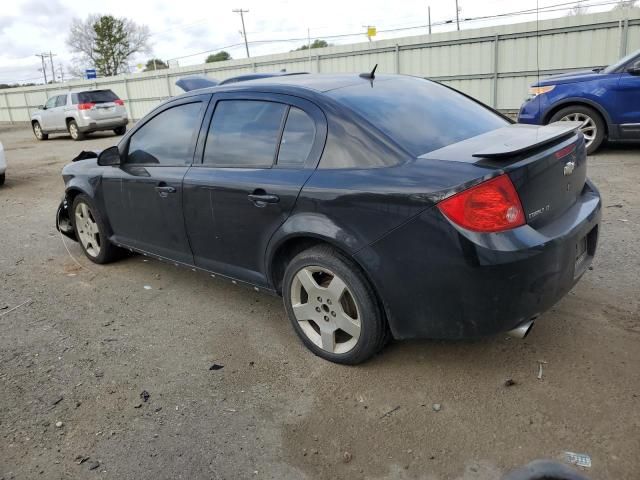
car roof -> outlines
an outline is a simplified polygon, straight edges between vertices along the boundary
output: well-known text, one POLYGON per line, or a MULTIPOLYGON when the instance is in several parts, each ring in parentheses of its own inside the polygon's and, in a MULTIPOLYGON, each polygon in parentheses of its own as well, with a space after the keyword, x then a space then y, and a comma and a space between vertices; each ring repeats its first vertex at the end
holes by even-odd
MULTIPOLYGON (((362 77, 358 74, 310 74, 269 76, 269 77, 247 80, 191 91, 188 93, 214 93, 220 91, 229 91, 237 89, 247 90, 251 87, 269 88, 272 87, 297 87, 322 93, 337 89, 360 84, 367 84, 371 82, 371 79, 362 77)), ((398 77, 398 75, 376 75, 374 82, 389 80, 398 77)))

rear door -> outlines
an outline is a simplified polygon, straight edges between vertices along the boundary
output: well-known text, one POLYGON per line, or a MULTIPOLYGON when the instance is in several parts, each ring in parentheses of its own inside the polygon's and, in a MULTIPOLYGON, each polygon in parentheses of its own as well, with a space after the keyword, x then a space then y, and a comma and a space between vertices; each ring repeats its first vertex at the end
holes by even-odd
MULTIPOLYGON (((640 139, 640 74, 624 71, 620 76, 617 93, 618 121, 622 138, 636 139, 640 139)), ((625 68, 634 67, 640 69, 640 57, 637 57, 628 64, 625 68)))
POLYGON ((271 236, 290 214, 302 187, 313 171, 321 155, 326 137, 326 120, 320 109, 308 101, 283 95, 242 93, 233 94, 216 94, 210 108, 213 112, 205 133, 201 134, 198 148, 203 161, 194 164, 185 177, 184 182, 185 221, 196 265, 205 269, 262 286, 268 285, 264 270, 264 253, 271 236))
POLYGON ((106 170, 103 176, 103 187, 105 207, 116 241, 149 253, 187 264, 194 264, 184 225, 182 181, 193 160, 198 134, 210 95, 183 98, 165 105, 133 130, 125 141, 123 165, 106 170))

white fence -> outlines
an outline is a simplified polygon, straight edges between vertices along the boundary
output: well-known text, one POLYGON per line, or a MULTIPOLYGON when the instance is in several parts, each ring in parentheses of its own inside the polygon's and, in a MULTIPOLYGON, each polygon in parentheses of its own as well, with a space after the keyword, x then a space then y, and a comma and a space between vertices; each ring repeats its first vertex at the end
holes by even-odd
POLYGON ((125 101, 131 118, 139 119, 161 101, 182 92, 174 84, 179 77, 196 74, 205 74, 220 80, 249 72, 302 71, 329 73, 360 72, 369 71, 377 63, 379 73, 399 73, 423 76, 449 84, 501 110, 517 109, 526 95, 528 86, 537 79, 538 71, 542 76, 575 70, 588 69, 612 63, 622 56, 640 48, 640 8, 626 11, 619 11, 539 21, 539 31, 535 22, 400 38, 388 40, 330 47, 312 50, 310 59, 308 51, 295 52, 192 66, 92 80, 86 80, 50 85, 0 90, 0 122, 28 122, 32 110, 52 96, 71 89, 110 88, 125 101))

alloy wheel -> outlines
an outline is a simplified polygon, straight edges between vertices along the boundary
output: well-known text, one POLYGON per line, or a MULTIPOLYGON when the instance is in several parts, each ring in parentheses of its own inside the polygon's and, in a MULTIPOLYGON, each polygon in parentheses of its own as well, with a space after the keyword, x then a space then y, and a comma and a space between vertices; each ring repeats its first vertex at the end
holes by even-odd
POLYGON ((75 212, 75 227, 80 241, 86 252, 92 257, 97 257, 100 253, 100 245, 99 228, 87 204, 82 202, 77 204, 75 212))
POLYGON ((33 127, 35 135, 37 139, 41 139, 42 137, 42 131, 40 126, 39 123, 35 123, 33 127))
POLYGON ((307 266, 297 272, 291 284, 291 299, 293 312, 300 328, 307 338, 320 348, 330 353, 339 354, 347 353, 355 347, 361 334, 361 324, 360 311, 353 295, 344 281, 329 269, 318 266, 307 266))
POLYGON ((597 126, 593 119, 590 116, 583 113, 571 113, 561 118, 560 121, 575 121, 581 123, 580 130, 584 136, 587 148, 592 144, 596 137, 597 133, 597 126))
POLYGON ((76 124, 74 123, 70 123, 69 126, 69 131, 72 138, 75 139, 78 137, 78 128, 76 124))

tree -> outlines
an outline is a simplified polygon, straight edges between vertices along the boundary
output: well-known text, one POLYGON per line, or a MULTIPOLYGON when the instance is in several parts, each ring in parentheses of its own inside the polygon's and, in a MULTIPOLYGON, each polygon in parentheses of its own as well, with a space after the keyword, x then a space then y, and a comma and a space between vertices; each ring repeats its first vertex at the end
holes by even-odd
POLYGON ((127 60, 136 53, 146 52, 150 51, 149 44, 150 33, 147 26, 139 25, 127 18, 117 18, 110 15, 103 15, 93 14, 88 16, 86 20, 73 19, 67 40, 67 44, 73 52, 80 55, 80 61, 86 65, 95 68, 100 76, 112 76, 122 72, 127 65, 127 60))
POLYGON ((623 10, 628 9, 635 8, 638 0, 619 0, 617 4, 611 9, 614 10, 623 10))
POLYGON ((586 6, 582 5, 582 1, 578 1, 576 5, 570 9, 567 15, 568 16, 577 16, 586 14, 588 10, 586 6))
POLYGON ((209 63, 221 61, 231 60, 232 58, 230 54, 228 52, 224 51, 220 51, 220 52, 213 54, 211 54, 206 58, 205 63, 209 63))
POLYGON ((161 60, 162 59, 152 58, 147 61, 145 67, 143 71, 151 71, 165 69, 169 68, 168 64, 161 60))
POLYGON ((320 39, 317 39, 312 42, 310 46, 306 44, 294 50, 295 51, 299 51, 306 50, 310 48, 312 49, 317 48, 322 48, 327 47, 332 45, 328 43, 324 40, 320 39))

